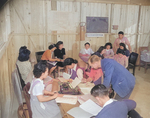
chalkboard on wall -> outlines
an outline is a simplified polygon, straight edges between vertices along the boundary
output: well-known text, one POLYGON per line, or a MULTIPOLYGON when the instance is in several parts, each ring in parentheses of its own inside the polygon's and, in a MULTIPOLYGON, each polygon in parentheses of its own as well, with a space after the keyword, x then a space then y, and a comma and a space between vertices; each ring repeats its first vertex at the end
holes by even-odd
POLYGON ((86 33, 108 33, 108 17, 86 17, 86 33))

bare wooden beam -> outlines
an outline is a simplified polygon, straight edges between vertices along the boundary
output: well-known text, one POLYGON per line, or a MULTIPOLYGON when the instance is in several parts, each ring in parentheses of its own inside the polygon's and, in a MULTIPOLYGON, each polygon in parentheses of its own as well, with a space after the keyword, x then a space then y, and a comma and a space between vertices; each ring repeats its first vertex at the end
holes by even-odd
MULTIPOLYGON (((150 6, 150 1, 149 0, 145 1, 141 0, 133 0, 135 1, 131 0, 130 1, 124 0, 52 0, 55 1, 59 1, 74 2, 84 2, 97 3, 101 3, 114 4, 118 4, 133 5, 139 5, 150 6)), ((41 1, 50 1, 48 0, 38 0, 41 1)))
POLYGON ((8 37, 8 41, 3 43, 2 47, 0 49, 0 59, 1 59, 7 48, 9 44, 9 43, 13 37, 14 36, 14 32, 11 32, 8 37))
MULTIPOLYGON (((139 34, 139 28, 140 22, 141 10, 141 4, 139 7, 138 17, 137 30, 137 34, 139 34)), ((138 48, 137 50, 138 44, 138 35, 136 35, 135 46, 135 52, 138 52, 138 48)))
MULTIPOLYGON (((14 8, 15 11, 22 24, 24 28, 26 33, 28 34, 27 28, 25 26, 23 21, 20 16, 20 15, 17 10, 14 6, 12 2, 11 7, 14 8)), ((35 49, 36 47, 31 38, 30 35, 27 35, 31 42, 34 47, 35 49)))
POLYGON ((51 10, 57 10, 57 1, 55 0, 51 0, 51 10))

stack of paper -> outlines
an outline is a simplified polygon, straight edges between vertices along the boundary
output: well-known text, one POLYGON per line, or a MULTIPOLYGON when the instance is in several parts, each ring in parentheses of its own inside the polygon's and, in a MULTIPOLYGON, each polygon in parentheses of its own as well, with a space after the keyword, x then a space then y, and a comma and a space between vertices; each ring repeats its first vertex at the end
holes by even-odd
POLYGON ((70 79, 71 75, 64 72, 63 74, 63 78, 68 79, 70 79))
POLYGON ((54 66, 58 63, 56 62, 46 61, 48 62, 48 63, 54 66))
POLYGON ((76 104, 77 102, 77 96, 67 95, 62 96, 64 97, 58 97, 54 100, 56 100, 56 103, 61 103, 72 104, 76 104))
POLYGON ((91 100, 90 99, 88 100, 78 107, 76 107, 72 109, 67 112, 69 114, 75 118, 89 118, 93 116, 96 116, 102 109, 102 107, 101 107, 91 100))

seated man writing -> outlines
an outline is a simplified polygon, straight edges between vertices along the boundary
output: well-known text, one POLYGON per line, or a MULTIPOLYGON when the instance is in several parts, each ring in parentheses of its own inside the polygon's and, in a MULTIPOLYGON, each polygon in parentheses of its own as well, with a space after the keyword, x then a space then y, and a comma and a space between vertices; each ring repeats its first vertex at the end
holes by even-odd
POLYGON ((136 102, 132 100, 126 100, 118 101, 114 101, 114 100, 109 98, 109 93, 107 89, 103 84, 99 84, 99 85, 94 86, 91 91, 91 94, 97 99, 98 103, 102 108, 103 106, 103 108, 98 114, 96 117, 97 118, 127 118, 127 115, 129 111, 133 110, 136 106, 136 102))

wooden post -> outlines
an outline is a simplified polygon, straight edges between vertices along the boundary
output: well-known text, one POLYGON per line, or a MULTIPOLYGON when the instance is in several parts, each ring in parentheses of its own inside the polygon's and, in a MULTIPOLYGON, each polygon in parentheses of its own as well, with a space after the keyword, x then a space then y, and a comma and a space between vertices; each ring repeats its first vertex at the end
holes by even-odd
MULTIPOLYGON (((137 33, 138 34, 139 34, 139 30, 140 20, 141 10, 141 6, 140 4, 139 9, 138 20, 137 33)), ((137 44, 138 36, 140 35, 136 35, 135 46, 135 52, 138 52, 138 42, 137 44)))

